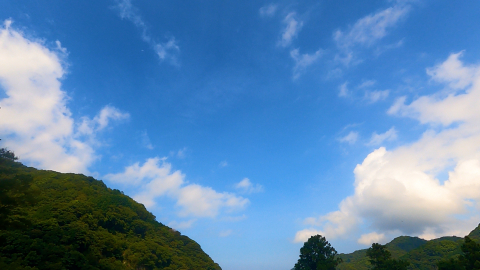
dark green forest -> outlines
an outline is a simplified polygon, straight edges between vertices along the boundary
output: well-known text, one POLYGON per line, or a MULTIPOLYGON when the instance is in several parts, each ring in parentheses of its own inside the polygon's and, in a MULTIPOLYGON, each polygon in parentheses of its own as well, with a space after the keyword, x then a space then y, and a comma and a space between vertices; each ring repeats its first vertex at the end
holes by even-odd
POLYGON ((136 269, 140 270, 161 269, 175 270, 222 269, 208 255, 203 252, 199 244, 176 231, 156 221, 154 215, 147 211, 143 205, 138 203, 118 190, 112 190, 101 181, 78 174, 66 174, 30 168, 16 162, 13 153, 2 149, 0 160, 0 269, 51 269, 136 269))
MULTIPOLYGON (((464 238, 452 236, 435 239, 428 241, 417 237, 401 236, 396 238, 384 246, 390 252, 392 258, 408 262, 409 264, 405 269, 414 270, 438 270, 471 269, 480 269, 480 267, 476 268, 470 268, 458 259, 464 258, 467 254, 464 250, 465 246, 470 243, 471 250, 480 249, 480 244, 476 243, 480 240, 480 225, 464 238), (453 262, 449 265, 446 265, 447 262, 453 262), (473 245, 468 241, 472 241, 473 245)), ((372 269, 372 266, 367 255, 368 249, 362 249, 349 254, 339 254, 338 257, 342 259, 343 263, 339 264, 336 269, 343 270, 361 270, 372 269)), ((473 264, 476 260, 480 260, 480 253, 478 253, 474 259, 473 264)))

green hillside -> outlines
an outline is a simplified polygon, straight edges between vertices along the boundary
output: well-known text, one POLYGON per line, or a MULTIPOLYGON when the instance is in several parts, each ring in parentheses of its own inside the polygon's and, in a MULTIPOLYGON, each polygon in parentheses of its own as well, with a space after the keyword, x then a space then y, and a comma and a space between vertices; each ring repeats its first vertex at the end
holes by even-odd
POLYGON ((78 174, 66 174, 29 168, 19 163, 1 158, 0 163, 0 269, 140 269, 178 269, 187 270, 209 269, 214 270, 222 268, 203 252, 199 244, 187 237, 156 221, 154 216, 146 210, 144 206, 125 195, 120 191, 107 188, 103 182, 78 174))
MULTIPOLYGON (((464 241, 463 238, 453 236, 440 238, 427 241, 417 237, 401 236, 386 244, 386 248, 391 252, 393 258, 405 260, 410 262, 409 270, 432 270, 437 269, 437 265, 438 261, 457 257, 461 252, 460 248, 464 241)), ((354 269, 359 270, 370 269, 371 267, 366 254, 367 249, 362 249, 349 254, 339 254, 338 256, 344 260, 336 269, 343 270, 347 270, 354 269)), ((468 235, 473 239, 480 240, 480 225, 468 235)))

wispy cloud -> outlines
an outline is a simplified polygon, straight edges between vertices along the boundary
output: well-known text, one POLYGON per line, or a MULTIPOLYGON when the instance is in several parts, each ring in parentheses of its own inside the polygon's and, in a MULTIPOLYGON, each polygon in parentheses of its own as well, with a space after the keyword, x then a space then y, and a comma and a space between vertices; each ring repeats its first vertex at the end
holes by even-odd
POLYGON ((306 70, 306 68, 310 66, 319 60, 323 54, 323 50, 319 49, 315 53, 311 54, 300 54, 298 49, 295 49, 290 51, 290 55, 293 60, 294 60, 295 64, 294 68, 293 69, 293 78, 295 79, 299 78, 302 73, 306 70))
POLYGON ((260 8, 259 11, 260 16, 265 17, 270 17, 274 16, 278 8, 278 5, 273 3, 268 5, 267 5, 260 8))
POLYGON ((295 12, 291 12, 283 19, 284 28, 281 39, 278 43, 278 45, 282 47, 286 47, 290 45, 292 41, 296 37, 303 26, 303 21, 299 21, 296 17, 298 16, 295 12))
POLYGON ((175 230, 179 230, 191 228, 193 225, 197 220, 198 219, 190 219, 190 220, 178 222, 177 221, 173 221, 168 223, 168 226, 175 229, 175 230))
POLYGON ((219 167, 223 167, 221 168, 226 167, 229 165, 227 161, 222 161, 219 163, 219 167))
POLYGON ((119 12, 119 16, 123 19, 131 21, 141 32, 142 40, 152 46, 152 48, 155 52, 161 61, 167 61, 171 64, 175 66, 179 66, 180 65, 178 57, 180 49, 176 42, 175 37, 169 37, 166 42, 159 42, 154 39, 149 33, 147 26, 136 7, 132 5, 132 0, 116 0, 116 4, 115 9, 119 12))
POLYGON ((147 132, 148 131, 143 131, 140 136, 140 142, 142 146, 150 150, 153 150, 154 148, 153 144, 152 144, 149 136, 147 132))
POLYGON ((350 95, 350 90, 348 88, 348 82, 345 82, 339 86, 339 97, 349 97, 350 95))
POLYGON ((391 141, 396 140, 398 136, 395 127, 393 127, 384 133, 378 134, 375 132, 373 133, 371 138, 367 145, 371 145, 376 146, 380 145, 384 142, 387 141, 391 141))
POLYGON ((342 54, 337 56, 337 59, 347 65, 354 59, 353 51, 352 50, 354 46, 359 45, 369 47, 387 35, 388 28, 394 27, 399 21, 407 15, 410 10, 410 6, 403 4, 396 4, 395 6, 385 9, 373 14, 368 15, 360 19, 346 31, 338 30, 333 33, 333 38, 342 54))
POLYGON ((172 165, 163 158, 148 158, 143 164, 137 163, 126 167, 123 173, 109 174, 103 177, 109 181, 119 183, 128 186, 140 186, 140 191, 133 198, 142 203, 147 207, 152 207, 156 205, 156 199, 165 196, 170 198, 175 201, 180 210, 178 214, 181 216, 206 217, 215 217, 223 211, 230 212, 243 209, 249 204, 249 200, 231 193, 224 192, 220 193, 209 187, 205 187, 197 184, 189 183, 185 182, 185 176, 180 170, 172 171, 172 165))
POLYGON ((365 91, 364 99, 368 102, 371 103, 373 103, 384 100, 389 96, 390 91, 388 90, 376 90, 372 91, 365 91))
POLYGON ((219 234, 220 237, 227 237, 231 235, 233 231, 231 230, 223 230, 225 231, 221 231, 219 234))
POLYGON ((363 89, 364 88, 368 88, 376 84, 376 81, 374 80, 367 80, 363 81, 360 85, 359 84, 357 88, 363 89))
POLYGON ((241 191, 243 193, 247 193, 249 194, 254 193, 263 192, 264 190, 263 186, 259 184, 254 184, 247 178, 245 178, 235 185, 235 187, 236 189, 241 191))
POLYGON ((354 131, 351 131, 345 136, 338 139, 339 142, 351 144, 351 145, 356 143, 358 139, 359 135, 358 132, 354 131))
MULTIPOLYGON (((355 180, 355 189, 354 194, 344 199, 339 206, 339 210, 317 218, 309 218, 310 227, 329 238, 342 237, 351 237, 351 233, 361 224, 367 223, 374 232, 360 237, 359 242, 367 243, 379 238, 395 236, 399 234, 415 235, 427 239, 445 235, 466 235, 478 222, 479 217, 476 205, 480 203, 480 125, 480 108, 477 103, 480 92, 480 65, 466 65, 459 59, 461 53, 451 54, 446 61, 426 70, 433 82, 438 82, 445 87, 442 91, 414 99, 409 105, 404 98, 396 102, 388 112, 393 115, 408 117, 432 127, 426 130, 418 140, 391 150, 381 147, 370 153, 354 170, 355 180), (442 182, 438 177, 448 172, 448 179, 442 182)), ((373 136, 371 142, 376 143, 396 136, 396 132, 393 128, 383 134, 373 136)), ((298 234, 306 235, 304 230, 298 234)))
POLYGON ((128 119, 129 115, 111 106, 105 106, 94 118, 82 117, 80 123, 75 122, 67 105, 68 96, 61 88, 61 80, 65 73, 61 58, 66 57, 57 53, 66 53, 66 49, 61 47, 61 42, 57 42, 57 52, 51 51, 40 42, 26 39, 21 33, 16 31, 11 28, 12 21, 8 20, 0 30, 0 83, 5 92, 6 97, 0 100, 1 111, 0 134, 6 139, 2 142, 20 156, 22 162, 44 169, 49 169, 64 172, 88 173, 89 166, 98 158, 94 148, 102 145, 94 139, 96 135, 106 129, 112 120, 128 119))

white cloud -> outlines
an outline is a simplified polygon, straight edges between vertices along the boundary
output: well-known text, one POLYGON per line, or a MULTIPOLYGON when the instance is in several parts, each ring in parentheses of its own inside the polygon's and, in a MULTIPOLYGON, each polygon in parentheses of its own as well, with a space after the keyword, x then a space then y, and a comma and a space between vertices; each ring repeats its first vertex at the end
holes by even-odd
POLYGON ((123 19, 126 19, 132 22, 141 32, 142 40, 152 46, 153 49, 161 61, 167 60, 171 64, 175 66, 180 66, 178 56, 180 52, 180 49, 176 42, 175 38, 173 37, 168 38, 168 41, 164 42, 158 42, 154 40, 148 32, 147 26, 143 19, 140 15, 137 9, 132 5, 131 0, 116 0, 117 5, 114 8, 119 12, 119 16, 123 19))
POLYGON ((338 139, 338 141, 343 143, 344 142, 350 144, 355 144, 358 139, 359 133, 355 131, 351 131, 350 133, 345 136, 338 139))
POLYGON ((254 193, 263 192, 263 186, 259 184, 254 184, 247 178, 245 178, 235 185, 235 188, 243 192, 244 193, 254 193))
POLYGON ((259 12, 262 17, 270 17, 274 16, 278 8, 278 5, 274 4, 270 4, 265 6, 264 6, 261 8, 260 8, 259 12))
POLYGON ((374 102, 385 100, 389 95, 390 91, 388 90, 376 90, 374 91, 366 91, 365 94, 364 98, 370 103, 376 103, 374 102))
POLYGON ((350 96, 350 92, 348 88, 348 82, 347 82, 343 83, 343 84, 339 86, 339 97, 346 97, 350 96))
POLYGON ((367 145, 372 145, 377 146, 382 144, 383 142, 388 141, 392 141, 397 139, 397 132, 395 128, 393 127, 386 131, 386 132, 381 134, 377 134, 376 132, 373 133, 371 138, 367 145))
POLYGON ((354 169, 355 181, 355 189, 354 194, 344 199, 340 204, 339 210, 321 217, 308 219, 310 223, 316 220, 314 229, 324 232, 325 237, 331 238, 348 236, 362 223, 367 225, 379 234, 391 235, 396 234, 416 235, 428 239, 444 235, 464 236, 479 223, 478 208, 480 204, 480 115, 478 103, 480 96, 480 66, 465 66, 458 58, 461 54, 452 54, 445 62, 427 70, 433 80, 444 84, 446 88, 439 93, 420 97, 409 104, 405 104, 405 98, 395 103, 389 111, 392 114, 410 117, 435 128, 426 130, 418 140, 392 150, 388 150, 382 147, 373 151, 354 169), (329 231, 328 228, 338 228, 344 226, 344 231, 329 231), (438 177, 448 172, 448 179, 443 181, 438 177), (451 126, 452 122, 458 125, 451 126))
POLYGON ((323 235, 323 232, 313 229, 305 229, 297 232, 293 241, 294 243, 298 243, 305 242, 312 236, 319 234, 319 235, 323 235))
POLYGON ((381 234, 374 232, 366 234, 361 235, 361 237, 356 241, 360 244, 364 244, 363 245, 369 246, 374 243, 384 243, 385 239, 385 234, 381 234))
POLYGON ((431 76, 433 81, 444 83, 448 86, 446 89, 435 95, 421 97, 414 101, 409 105, 405 105, 406 98, 399 98, 395 104, 390 108, 389 113, 413 118, 418 120, 422 123, 432 123, 447 126, 453 123, 470 122, 480 122, 480 106, 477 105, 480 94, 479 86, 480 74, 480 68, 477 66, 466 66, 458 59, 463 53, 451 54, 445 62, 434 67, 427 69, 427 73, 431 76))
POLYGON ((290 55, 295 62, 295 65, 293 69, 293 78, 296 79, 303 73, 308 66, 310 66, 320 59, 320 58, 323 54, 323 50, 319 49, 313 54, 302 54, 301 56, 298 49, 294 49, 290 51, 290 55))
POLYGON ((87 117, 82 117, 82 122, 79 124, 78 129, 79 134, 86 135, 91 135, 95 133, 104 129, 109 124, 110 120, 124 120, 129 118, 129 114, 121 112, 121 111, 114 107, 107 105, 101 110, 99 114, 92 119, 90 119, 87 117))
POLYGON ((283 22, 285 26, 285 27, 282 33, 282 37, 278 44, 280 46, 285 47, 289 46, 294 38, 296 37, 303 26, 303 22, 296 19, 296 14, 295 12, 291 12, 284 18, 283 22))
MULTIPOLYGON (((6 146, 13 150, 20 157, 22 162, 41 168, 67 172, 88 173, 88 168, 97 158, 93 146, 98 144, 94 142, 94 135, 105 128, 111 120, 126 119, 128 115, 111 106, 106 106, 92 121, 85 117, 80 124, 75 123, 67 106, 68 95, 61 89, 61 80, 65 73, 60 56, 48 49, 40 42, 26 39, 21 33, 11 29, 11 21, 5 21, 5 27, 0 29, 0 84, 7 96, 0 100, 1 113, 0 130, 6 146)), ((61 53, 66 51, 58 41, 56 50, 61 53)))
POLYGON ((179 170, 172 172, 171 164, 166 162, 166 158, 150 158, 142 165, 136 163, 125 168, 124 172, 116 174, 109 174, 105 176, 107 180, 127 185, 140 187, 140 192, 136 194, 133 198, 148 207, 153 207, 156 203, 156 198, 163 196, 167 196, 176 201, 176 205, 180 208, 179 215, 184 216, 207 217, 216 217, 221 211, 230 212, 243 209, 249 204, 249 200, 231 193, 224 192, 220 193, 209 187, 204 187, 197 184, 186 184, 185 177, 179 170))

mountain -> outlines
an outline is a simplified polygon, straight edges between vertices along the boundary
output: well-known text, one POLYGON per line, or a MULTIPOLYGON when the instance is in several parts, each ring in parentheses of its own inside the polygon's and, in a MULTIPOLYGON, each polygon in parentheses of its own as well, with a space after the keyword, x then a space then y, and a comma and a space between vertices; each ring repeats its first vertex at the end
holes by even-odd
POLYGON ((33 169, 14 161, 2 159, 0 165, 0 269, 39 269, 101 269, 150 270, 157 269, 172 270, 176 269, 189 270, 205 269, 210 270, 221 270, 220 266, 213 261, 201 248, 199 244, 178 232, 156 221, 154 215, 147 211, 143 205, 138 203, 118 190, 112 190, 101 181, 83 175, 33 169))
MULTIPOLYGON (((460 247, 463 243, 463 238, 452 236, 443 237, 427 241, 418 237, 400 236, 386 244, 386 248, 391 252, 393 258, 405 260, 410 262, 409 270, 432 270, 437 269, 436 265, 440 260, 452 258, 457 256, 462 252, 460 247)), ((370 269, 370 264, 366 255, 367 248, 347 254, 339 254, 338 256, 343 259, 343 263, 337 266, 337 270, 359 270, 370 269)), ((480 241, 480 225, 467 235, 474 240, 480 241)))

